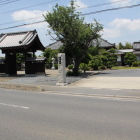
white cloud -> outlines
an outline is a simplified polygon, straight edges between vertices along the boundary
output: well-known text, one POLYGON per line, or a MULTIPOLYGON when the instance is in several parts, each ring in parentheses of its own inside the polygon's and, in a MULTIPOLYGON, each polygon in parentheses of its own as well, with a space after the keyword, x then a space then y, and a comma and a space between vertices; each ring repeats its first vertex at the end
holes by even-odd
MULTIPOLYGON (((33 10, 35 11, 20 10, 22 11, 17 11, 15 12, 11 15, 12 17, 15 21, 20 21, 20 19, 22 23, 31 23, 35 22, 42 21, 44 20, 44 16, 43 18, 42 14, 46 14, 48 12, 46 11, 33 10), (30 19, 32 20, 27 20, 30 19), (25 21, 22 21, 23 20, 25 21)), ((27 26, 24 27, 27 28, 34 28, 32 29, 37 28, 47 28, 47 23, 45 22, 43 23, 35 24, 27 26)))
POLYGON ((134 38, 135 36, 135 32, 137 35, 137 32, 140 32, 140 19, 136 19, 132 20, 123 18, 124 19, 116 19, 111 22, 108 24, 108 28, 104 28, 104 31, 101 33, 103 33, 103 37, 108 38, 117 38, 127 36, 127 38, 131 38, 129 37, 134 38))
POLYGON ((87 7, 87 5, 80 0, 78 0, 74 3, 79 6, 78 9, 87 7))
MULTIPOLYGON (((80 0, 76 0, 74 3, 76 7, 76 9, 79 9, 80 11, 80 9, 88 7, 87 5, 80 0)), ((70 4, 67 5, 70 6, 70 4)))
POLYGON ((136 4, 136 2, 139 0, 110 0, 108 1, 113 3, 113 5, 118 6, 126 6, 136 4))

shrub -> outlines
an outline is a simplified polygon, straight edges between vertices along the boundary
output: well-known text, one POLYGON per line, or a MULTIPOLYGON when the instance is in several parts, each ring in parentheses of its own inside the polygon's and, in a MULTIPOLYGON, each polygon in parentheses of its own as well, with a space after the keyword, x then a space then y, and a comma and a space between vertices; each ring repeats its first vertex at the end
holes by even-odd
POLYGON ((68 65, 68 69, 71 70, 73 69, 73 65, 68 65))
POLYGON ((50 69, 52 64, 50 63, 46 63, 45 65, 46 69, 50 69))
MULTIPOLYGON (((68 70, 66 74, 66 76, 74 76, 74 75, 72 71, 68 70)), ((81 71, 78 71, 78 77, 81 73, 81 71)))
POLYGON ((73 72, 71 71, 67 71, 66 75, 69 76, 73 76, 73 72))
POLYGON ((55 69, 58 69, 58 64, 54 64, 55 69))
POLYGON ((80 69, 84 71, 84 73, 88 70, 90 70, 90 67, 87 65, 89 64, 81 63, 79 67, 80 67, 80 69))
POLYGON ((103 70, 107 68, 103 65, 99 68, 103 70))
POLYGON ((127 53, 126 53, 124 57, 125 61, 125 64, 131 66, 133 65, 131 64, 137 60, 137 59, 135 54, 129 52, 127 53))
POLYGON ((135 67, 138 67, 139 65, 139 63, 135 61, 136 62, 134 62, 131 64, 135 67))

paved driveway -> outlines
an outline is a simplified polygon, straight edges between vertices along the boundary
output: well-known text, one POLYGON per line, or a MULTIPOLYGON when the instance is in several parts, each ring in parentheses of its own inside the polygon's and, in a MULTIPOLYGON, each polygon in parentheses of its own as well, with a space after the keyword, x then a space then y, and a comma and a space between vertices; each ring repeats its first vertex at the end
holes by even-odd
POLYGON ((81 87, 85 87, 102 88, 112 88, 117 90, 118 89, 140 89, 140 69, 133 69, 131 70, 106 70, 101 72, 100 74, 94 75, 88 78, 85 78, 70 85, 68 86, 81 87))

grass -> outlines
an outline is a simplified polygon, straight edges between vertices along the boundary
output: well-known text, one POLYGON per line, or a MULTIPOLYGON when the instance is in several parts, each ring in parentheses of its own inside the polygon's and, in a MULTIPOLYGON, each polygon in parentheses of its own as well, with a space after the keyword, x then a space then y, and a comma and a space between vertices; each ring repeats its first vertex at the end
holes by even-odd
POLYGON ((112 67, 112 69, 140 69, 140 67, 132 67, 120 66, 114 66, 116 67, 112 67))

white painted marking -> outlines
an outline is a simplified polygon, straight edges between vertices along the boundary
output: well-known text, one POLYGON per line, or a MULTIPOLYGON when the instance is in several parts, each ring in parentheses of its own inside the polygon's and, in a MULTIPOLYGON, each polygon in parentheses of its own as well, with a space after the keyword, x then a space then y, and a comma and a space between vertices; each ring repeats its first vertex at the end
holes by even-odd
POLYGON ((0 105, 12 107, 24 109, 29 109, 29 107, 21 106, 9 104, 4 103, 0 103, 0 105))
POLYGON ((113 90, 123 90, 121 89, 110 89, 113 90))

